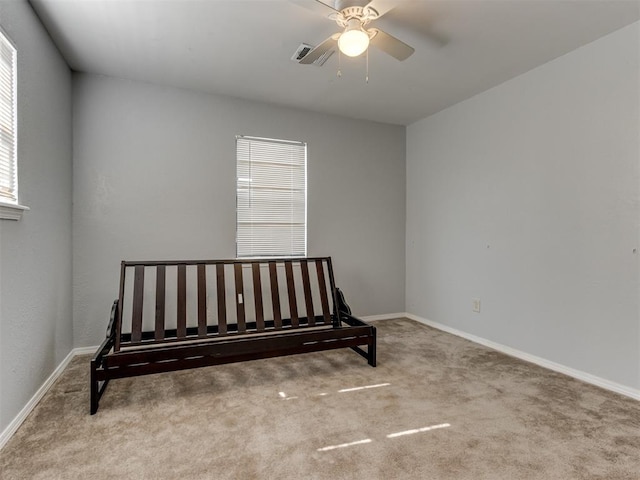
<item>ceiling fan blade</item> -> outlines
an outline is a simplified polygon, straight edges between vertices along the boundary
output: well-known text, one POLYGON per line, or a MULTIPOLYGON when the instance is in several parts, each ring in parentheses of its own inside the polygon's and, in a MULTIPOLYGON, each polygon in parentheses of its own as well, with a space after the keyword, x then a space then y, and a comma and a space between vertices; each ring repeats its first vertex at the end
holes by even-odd
POLYGON ((325 17, 329 17, 338 13, 340 13, 331 6, 319 0, 288 0, 292 3, 306 9, 325 17))
POLYGON ((336 33, 311 50, 310 52, 299 61, 299 63, 304 64, 311 64, 328 51, 336 47, 337 45, 337 40, 341 34, 336 33))
POLYGON ((371 34, 370 44, 378 48, 388 54, 401 61, 405 60, 414 53, 415 49, 396 38, 377 28, 372 28, 367 31, 371 34))
POLYGON ((394 8, 399 5, 399 0, 373 0, 364 8, 370 8, 374 10, 378 13, 378 17, 382 16, 394 8))

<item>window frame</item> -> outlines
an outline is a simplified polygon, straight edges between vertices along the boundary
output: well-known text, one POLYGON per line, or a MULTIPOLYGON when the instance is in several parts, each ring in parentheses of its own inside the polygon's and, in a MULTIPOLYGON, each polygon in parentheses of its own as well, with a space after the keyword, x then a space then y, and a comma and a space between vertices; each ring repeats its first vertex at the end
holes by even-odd
MULTIPOLYGON (((236 135, 236 239, 236 250, 235 254, 237 259, 268 258, 302 258, 307 256, 308 248, 308 220, 307 216, 308 204, 308 178, 307 174, 308 164, 308 146, 307 142, 245 135, 236 135), (239 174, 240 156, 240 141, 254 141, 259 143, 278 144, 294 146, 299 146, 303 148, 303 183, 302 181, 304 208, 303 237, 303 252, 284 251, 270 252, 264 251, 240 252, 240 200, 241 178, 239 174)), ((294 191, 293 187, 288 191, 294 191)), ((292 225, 297 222, 291 222, 292 225)))
POLYGON ((9 75, 10 75, 12 84, 10 89, 12 106, 10 106, 11 118, 11 131, 10 140, 13 142, 9 149, 12 153, 12 157, 8 163, 9 165, 8 173, 12 178, 7 179, 11 189, 10 196, 0 195, 0 219, 15 220, 19 220, 25 210, 29 210, 29 208, 19 204, 18 171, 18 96, 17 92, 18 84, 17 77, 18 59, 17 61, 18 54, 17 47, 10 37, 2 27, 0 27, 0 44, 10 49, 11 55, 11 65, 9 75))

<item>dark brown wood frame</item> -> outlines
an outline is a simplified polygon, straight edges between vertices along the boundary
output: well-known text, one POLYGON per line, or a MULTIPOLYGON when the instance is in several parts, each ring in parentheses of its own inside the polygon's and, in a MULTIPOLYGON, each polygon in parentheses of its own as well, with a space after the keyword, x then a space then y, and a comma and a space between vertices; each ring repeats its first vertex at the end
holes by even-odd
POLYGON ((237 362, 348 347, 367 359, 369 365, 376 367, 376 328, 351 315, 335 285, 331 257, 305 258, 184 261, 122 262, 119 295, 112 307, 106 337, 91 360, 90 414, 94 414, 98 411, 99 401, 111 379, 121 378, 237 362), (236 301, 237 323, 226 324, 225 265, 233 265, 235 295, 241 299, 243 292, 243 268, 245 264, 250 264, 256 316, 255 321, 246 321, 243 301, 236 301), (143 284, 145 268, 156 268, 155 327, 153 331, 142 331, 143 284), (164 328, 165 278, 167 266, 177 267, 177 310, 176 329, 164 328), (186 327, 185 307, 187 283, 186 278, 186 266, 197 266, 198 326, 186 327), (215 265, 216 277, 218 323, 208 326, 206 316, 206 265, 215 265), (134 272, 131 333, 122 333, 122 323, 126 270, 132 268, 134 272), (288 297, 290 318, 282 318, 276 265, 285 265, 287 289, 281 294, 288 297), (308 266, 311 262, 315 263, 321 301, 322 315, 315 315, 311 291, 308 266), (292 264, 300 264, 306 316, 299 317, 292 264), (270 292, 263 291, 260 277, 260 267, 269 269, 270 292), (266 321, 263 310, 263 300, 271 298, 273 319, 266 321), (332 296, 333 311, 329 311, 328 290, 332 296))

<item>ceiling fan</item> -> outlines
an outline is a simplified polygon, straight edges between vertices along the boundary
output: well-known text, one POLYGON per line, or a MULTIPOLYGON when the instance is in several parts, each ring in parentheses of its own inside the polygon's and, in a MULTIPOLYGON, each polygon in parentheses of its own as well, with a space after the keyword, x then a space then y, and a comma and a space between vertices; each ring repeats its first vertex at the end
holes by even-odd
POLYGON ((337 46, 341 53, 351 57, 356 57, 367 51, 370 45, 375 47, 401 61, 406 59, 414 53, 414 48, 391 35, 375 27, 366 29, 369 24, 379 18, 397 5, 398 0, 335 0, 333 7, 319 0, 308 1, 292 0, 296 4, 314 11, 336 22, 344 30, 332 35, 307 53, 298 63, 305 64, 312 64, 323 55, 337 46))

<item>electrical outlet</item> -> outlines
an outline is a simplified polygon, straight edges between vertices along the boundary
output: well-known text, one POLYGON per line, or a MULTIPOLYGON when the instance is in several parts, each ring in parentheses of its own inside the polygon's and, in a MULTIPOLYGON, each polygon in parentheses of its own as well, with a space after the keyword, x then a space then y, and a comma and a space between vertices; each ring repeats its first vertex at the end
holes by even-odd
POLYGON ((480 313, 480 310, 481 302, 479 298, 472 298, 472 311, 476 313, 480 313))

